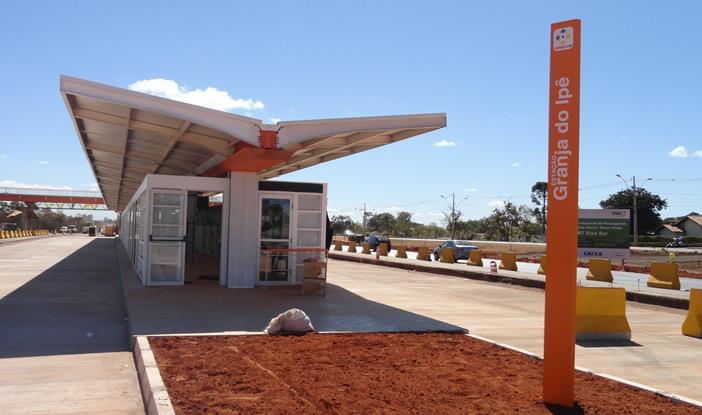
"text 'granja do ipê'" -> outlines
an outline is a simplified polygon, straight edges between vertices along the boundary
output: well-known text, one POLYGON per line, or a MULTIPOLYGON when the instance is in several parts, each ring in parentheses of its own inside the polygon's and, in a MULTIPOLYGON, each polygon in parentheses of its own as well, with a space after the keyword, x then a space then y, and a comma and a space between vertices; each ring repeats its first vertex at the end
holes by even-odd
POLYGON ((554 121, 554 125, 557 135, 555 148, 550 156, 549 181, 549 186, 555 199, 560 201, 568 199, 568 190, 569 170, 572 153, 569 143, 568 135, 569 131, 569 115, 568 105, 573 96, 569 89, 570 79, 564 76, 556 80, 555 84, 558 89, 557 97, 555 101, 556 117, 554 121))

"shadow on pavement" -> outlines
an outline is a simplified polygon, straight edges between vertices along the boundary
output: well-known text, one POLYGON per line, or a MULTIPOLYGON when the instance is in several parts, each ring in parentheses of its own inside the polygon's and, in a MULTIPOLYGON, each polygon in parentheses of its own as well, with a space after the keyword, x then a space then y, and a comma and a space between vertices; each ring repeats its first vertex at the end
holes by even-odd
POLYGON ((128 350, 128 331, 114 240, 100 238, 91 241, 14 291, 0 299, 0 358, 66 354, 111 352, 128 350))
POLYGON ((575 341, 578 346, 589 348, 595 348, 618 347, 642 347, 642 345, 633 341, 629 340, 590 340, 586 341, 575 341))

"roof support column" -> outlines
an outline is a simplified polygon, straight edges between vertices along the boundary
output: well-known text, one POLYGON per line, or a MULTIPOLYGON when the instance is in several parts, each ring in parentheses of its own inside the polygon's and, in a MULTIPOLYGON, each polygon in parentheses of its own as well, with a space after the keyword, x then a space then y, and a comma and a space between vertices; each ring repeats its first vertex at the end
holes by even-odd
POLYGON ((255 285, 258 274, 259 252, 257 244, 258 238, 258 185, 257 172, 231 172, 230 185, 228 262, 227 288, 250 288, 255 285))

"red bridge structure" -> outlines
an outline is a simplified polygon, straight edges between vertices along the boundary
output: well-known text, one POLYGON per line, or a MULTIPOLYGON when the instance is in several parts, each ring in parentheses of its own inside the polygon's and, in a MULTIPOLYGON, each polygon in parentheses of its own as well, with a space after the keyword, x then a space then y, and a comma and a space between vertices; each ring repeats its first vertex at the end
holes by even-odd
POLYGON ((17 188, 19 187, 0 187, 0 201, 9 202, 18 202, 22 203, 31 209, 61 209, 84 210, 108 210, 104 200, 100 192, 96 191, 88 191, 65 189, 17 188))

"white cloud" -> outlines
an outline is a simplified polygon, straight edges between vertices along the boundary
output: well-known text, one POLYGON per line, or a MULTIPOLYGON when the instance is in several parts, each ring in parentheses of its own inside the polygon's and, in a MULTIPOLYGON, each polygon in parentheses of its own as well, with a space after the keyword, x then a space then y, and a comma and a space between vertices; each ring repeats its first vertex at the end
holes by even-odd
POLYGON ((82 188, 93 191, 100 191, 98 183, 89 183, 87 184, 82 184, 81 187, 82 188))
POLYGON ((702 157, 702 150, 698 150, 697 152, 696 150, 693 154, 694 157, 702 157))
POLYGON ((510 165, 514 168, 520 167, 521 163, 519 162, 515 162, 510 165))
POLYGON ((431 212, 426 212, 426 215, 434 217, 443 217, 444 215, 443 213, 437 212, 433 212, 429 211, 431 212))
POLYGON ((340 210, 335 208, 327 208, 327 211, 332 213, 337 212, 341 211, 340 210))
POLYGON ((444 139, 441 140, 433 144, 433 146, 438 147, 452 147, 456 146, 456 143, 453 141, 442 140, 444 139))
POLYGON ((37 161, 36 164, 41 165, 50 165, 51 163, 51 162, 43 160, 39 160, 41 161, 37 161))
POLYGON ((0 187, 13 187, 31 189, 42 189, 65 190, 73 190, 73 188, 68 186, 56 186, 44 184, 36 184, 24 183, 13 180, 0 180, 0 187))
POLYGON ((205 89, 190 89, 184 86, 180 86, 176 81, 159 78, 138 81, 129 85, 128 89, 136 91, 201 106, 223 111, 229 111, 238 109, 245 110, 263 109, 265 106, 263 102, 249 98, 245 99, 231 97, 227 91, 223 91, 210 86, 205 89))
POLYGON ((669 152, 669 156, 680 158, 684 158, 688 157, 688 153, 687 149, 683 146, 682 145, 675 148, 669 152))
POLYGON ((272 117, 268 119, 271 124, 276 124, 282 120, 280 118, 272 117))
POLYGON ((495 200, 488 202, 486 206, 496 208, 501 208, 505 206, 505 201, 503 200, 495 200))
POLYGON ((478 189, 474 187, 471 187, 463 189, 467 192, 477 192, 478 190, 478 189))

